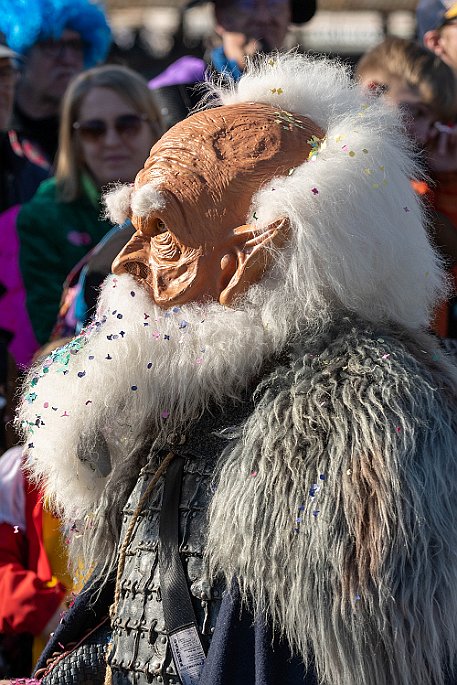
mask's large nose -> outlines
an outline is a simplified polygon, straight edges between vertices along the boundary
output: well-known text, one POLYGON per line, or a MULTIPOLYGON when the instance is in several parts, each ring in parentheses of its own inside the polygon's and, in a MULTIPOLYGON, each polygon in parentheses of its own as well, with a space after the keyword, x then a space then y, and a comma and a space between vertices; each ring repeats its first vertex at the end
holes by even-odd
POLYGON ((148 241, 136 234, 135 234, 113 261, 111 269, 112 273, 119 275, 125 273, 132 275, 141 280, 146 280, 149 274, 149 256, 148 241))

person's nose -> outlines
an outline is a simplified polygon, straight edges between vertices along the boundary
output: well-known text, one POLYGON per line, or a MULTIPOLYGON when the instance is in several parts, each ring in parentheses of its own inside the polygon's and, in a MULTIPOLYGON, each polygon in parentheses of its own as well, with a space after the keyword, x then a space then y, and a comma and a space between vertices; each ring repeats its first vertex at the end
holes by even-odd
POLYGON ((121 135, 119 134, 114 125, 108 123, 106 133, 104 139, 105 146, 114 147, 124 143, 121 135))
POLYGON ((63 45, 61 48, 59 56, 59 60, 62 65, 73 67, 76 70, 82 70, 83 66, 83 55, 69 46, 63 45))

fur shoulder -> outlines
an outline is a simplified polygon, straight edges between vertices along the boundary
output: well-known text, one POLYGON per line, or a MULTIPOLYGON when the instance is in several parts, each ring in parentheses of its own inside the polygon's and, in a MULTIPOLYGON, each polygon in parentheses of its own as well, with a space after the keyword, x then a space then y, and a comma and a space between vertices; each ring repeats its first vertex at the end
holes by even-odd
POLYGON ((211 566, 229 577, 236 574, 246 595, 252 594, 258 611, 266 613, 306 661, 313 654, 321 683, 351 685, 424 685, 443 683, 445 669, 453 662, 456 646, 457 614, 457 508, 456 409, 445 364, 433 359, 433 344, 388 332, 382 334, 345 322, 338 335, 305 352, 298 343, 288 364, 270 374, 257 389, 257 407, 223 467, 210 513, 209 552, 211 566))

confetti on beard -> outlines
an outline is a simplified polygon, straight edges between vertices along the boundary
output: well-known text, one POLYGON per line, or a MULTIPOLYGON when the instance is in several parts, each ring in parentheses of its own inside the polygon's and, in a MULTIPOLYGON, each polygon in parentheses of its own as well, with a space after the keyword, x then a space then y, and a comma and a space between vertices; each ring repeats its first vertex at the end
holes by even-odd
POLYGON ((172 431, 198 416, 212 399, 222 404, 226 395, 238 395, 260 368, 267 353, 264 328, 256 312, 230 309, 216 303, 201 305, 192 304, 165 311, 154 305, 147 294, 130 275, 117 276, 115 290, 109 276, 103 287, 95 320, 79 336, 31 370, 26 380, 26 392, 32 388, 37 397, 21 406, 19 421, 26 438, 25 443, 34 445, 28 456, 28 464, 36 478, 41 479, 47 484, 47 492, 56 502, 67 518, 82 519, 101 495, 107 475, 99 454, 100 435, 106 443, 112 464, 126 457, 139 435, 172 431), (146 317, 153 322, 154 330, 143 326, 146 317), (122 316, 123 336, 119 335, 119 312, 122 316), (147 370, 139 380, 138 369, 147 370), (43 399, 49 405, 43 409, 43 399))

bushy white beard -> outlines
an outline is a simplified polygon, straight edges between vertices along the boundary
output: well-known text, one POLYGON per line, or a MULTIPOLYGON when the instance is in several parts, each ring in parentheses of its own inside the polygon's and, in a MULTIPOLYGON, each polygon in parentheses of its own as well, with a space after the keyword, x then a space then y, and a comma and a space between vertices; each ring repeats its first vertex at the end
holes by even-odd
MULTIPOLYGON (((22 427, 27 454, 27 466, 33 479, 42 484, 48 497, 61 517, 67 522, 99 514, 106 491, 115 489, 113 481, 121 470, 136 478, 139 467, 136 456, 129 465, 128 459, 141 442, 158 440, 176 430, 185 428, 202 413, 211 400, 221 405, 229 397, 239 397, 271 351, 265 329, 257 310, 246 305, 244 309, 228 309, 216 303, 192 304, 164 311, 153 304, 147 293, 130 275, 108 277, 103 287, 95 320, 82 334, 32 368, 27 377, 18 421, 22 427)), ((122 507, 124 502, 110 502, 111 508, 122 507)))

